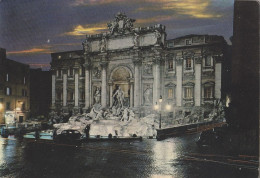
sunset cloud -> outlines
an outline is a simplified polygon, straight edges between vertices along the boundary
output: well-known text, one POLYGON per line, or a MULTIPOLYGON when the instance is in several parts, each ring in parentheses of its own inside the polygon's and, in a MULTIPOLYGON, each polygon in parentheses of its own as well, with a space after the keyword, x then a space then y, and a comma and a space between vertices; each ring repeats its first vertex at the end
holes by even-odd
POLYGON ((63 35, 79 36, 83 36, 87 34, 93 34, 100 33, 102 31, 107 30, 107 28, 106 23, 101 23, 99 24, 92 24, 82 25, 78 25, 72 30, 74 31, 64 33, 63 35))
POLYGON ((137 7, 135 11, 135 12, 146 11, 169 11, 176 15, 185 15, 190 16, 194 18, 218 18, 222 16, 216 12, 214 12, 211 8, 210 10, 212 0, 130 0, 132 1, 124 0, 75 0, 77 1, 73 2, 73 6, 83 6, 81 5, 92 6, 103 5, 107 4, 116 3, 135 4, 138 6, 138 4, 142 6, 137 7))
MULTIPOLYGON (((107 22, 103 22, 99 23, 82 25, 77 25, 72 31, 68 32, 67 32, 61 35, 79 36, 84 36, 87 34, 99 34, 97 33, 108 31, 107 22)), ((155 22, 159 22, 158 23, 162 21, 167 20, 174 18, 173 16, 165 15, 158 15, 160 16, 155 16, 153 17, 136 19, 135 27, 142 25, 144 25, 151 24, 151 23, 155 24, 155 22)))
POLYGON ((18 51, 12 51, 6 53, 8 54, 44 54, 52 52, 48 49, 44 48, 33 48, 31 49, 24 50, 18 51))
POLYGON ((60 44, 55 44, 45 45, 34 47, 30 49, 21 50, 17 51, 12 51, 6 53, 9 55, 33 55, 44 54, 48 54, 59 51, 59 49, 57 48, 64 46, 78 46, 82 44, 79 43, 58 43, 60 44))
POLYGON ((218 14, 210 9, 211 5, 211 1, 209 0, 147 0, 151 2, 154 5, 150 5, 142 7, 137 9, 137 11, 159 11, 168 10, 166 11, 172 12, 176 15, 187 15, 196 18, 218 18, 222 16, 223 15, 218 14))

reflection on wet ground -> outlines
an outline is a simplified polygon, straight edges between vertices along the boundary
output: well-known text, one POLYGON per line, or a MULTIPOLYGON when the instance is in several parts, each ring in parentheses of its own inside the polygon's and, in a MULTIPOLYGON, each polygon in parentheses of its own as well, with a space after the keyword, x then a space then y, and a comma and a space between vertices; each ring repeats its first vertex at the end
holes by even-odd
POLYGON ((174 177, 178 178, 187 177, 193 177, 197 178, 208 177, 217 177, 221 178, 226 177, 230 178, 235 177, 257 177, 258 159, 257 157, 245 155, 232 155, 232 153, 221 153, 218 149, 204 150, 199 149, 195 142, 198 136, 198 134, 175 138, 171 138, 161 141, 145 139, 143 141, 127 142, 99 142, 85 143, 79 146, 62 144, 58 144, 38 142, 27 142, 10 138, 6 139, 0 138, 0 177, 78 177, 162 177, 174 177))

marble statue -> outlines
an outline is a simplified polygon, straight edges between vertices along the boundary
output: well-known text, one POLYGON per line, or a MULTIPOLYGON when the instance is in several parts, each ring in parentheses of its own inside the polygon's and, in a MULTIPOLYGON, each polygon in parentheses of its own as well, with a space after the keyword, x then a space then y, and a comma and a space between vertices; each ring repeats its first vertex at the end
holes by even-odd
POLYGON ((97 87, 95 92, 94 97, 95 104, 100 103, 101 94, 100 89, 101 88, 97 87))
POLYGON ((112 106, 115 106, 117 108, 122 108, 123 107, 124 97, 124 93, 120 87, 118 87, 118 88, 114 94, 114 96, 113 94, 114 101, 112 106))
POLYGON ((106 50, 106 39, 104 36, 100 42, 100 50, 101 52, 105 52, 106 50))
POLYGON ((139 36, 136 32, 133 39, 134 45, 136 47, 140 46, 139 45, 139 36))
POLYGON ((152 90, 149 86, 145 91, 144 94, 144 104, 146 105, 151 104, 152 90))
POLYGON ((157 29, 155 32, 155 35, 157 39, 156 44, 159 45, 161 44, 161 34, 157 29))

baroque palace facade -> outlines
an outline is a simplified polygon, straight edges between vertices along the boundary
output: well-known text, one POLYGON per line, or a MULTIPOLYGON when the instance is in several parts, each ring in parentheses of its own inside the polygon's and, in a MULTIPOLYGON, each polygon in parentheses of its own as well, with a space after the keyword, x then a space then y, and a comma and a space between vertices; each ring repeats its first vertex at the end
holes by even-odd
POLYGON ((171 105, 171 109, 167 112, 170 117, 174 117, 179 114, 192 113, 196 110, 206 113, 210 111, 214 106, 214 101, 219 100, 224 97, 221 91, 222 85, 222 63, 225 57, 225 51, 226 43, 223 37, 212 35, 190 35, 181 37, 171 40, 166 40, 165 26, 159 24, 148 27, 133 28, 134 19, 130 19, 124 13, 118 13, 113 21, 108 24, 109 32, 93 35, 87 35, 83 43, 83 50, 54 53, 51 54, 52 60, 51 64, 52 76, 52 110, 61 111, 67 113, 71 112, 75 113, 88 111, 93 105, 98 103, 105 108, 112 106, 115 91, 120 87, 124 95, 124 106, 132 108, 140 117, 154 112, 154 105, 159 104, 159 99, 162 98, 161 108, 162 112, 167 104, 171 105))

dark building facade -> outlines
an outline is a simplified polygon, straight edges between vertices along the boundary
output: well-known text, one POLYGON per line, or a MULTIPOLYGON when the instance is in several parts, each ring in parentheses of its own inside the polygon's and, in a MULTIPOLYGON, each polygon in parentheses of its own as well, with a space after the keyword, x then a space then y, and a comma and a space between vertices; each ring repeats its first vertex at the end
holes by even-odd
POLYGON ((29 116, 30 100, 30 78, 29 65, 26 65, 6 58, 6 50, 0 47, 0 122, 1 124, 17 122, 22 122, 26 120, 29 116))
POLYGON ((222 64, 225 59, 226 42, 223 37, 212 35, 189 35, 170 40, 166 40, 165 26, 158 24, 153 26, 133 28, 134 19, 130 19, 120 12, 113 21, 108 24, 109 32, 93 35, 87 35, 83 43, 83 50, 57 53, 52 53, 51 71, 52 69, 52 108, 57 111, 72 112, 76 113, 82 111, 87 110, 95 104, 100 104, 103 108, 112 107, 115 91, 119 86, 124 94, 124 106, 132 108, 136 114, 143 116, 154 112, 154 106, 158 104, 162 97, 161 109, 168 118, 174 118, 178 115, 191 114, 195 112, 204 113, 209 113, 213 109, 215 100, 226 99, 222 92, 223 78, 223 68, 222 64), (164 110, 167 105, 171 106, 164 110))
POLYGON ((239 126, 241 128, 253 128, 258 129, 259 123, 259 19, 260 14, 259 11, 259 2, 255 1, 248 1, 236 0, 234 6, 234 27, 233 42, 232 75, 232 123, 239 126))
POLYGON ((47 117, 49 113, 50 106, 51 100, 51 75, 50 71, 43 71, 40 69, 30 69, 30 107, 30 116, 33 118, 41 116, 47 117))

